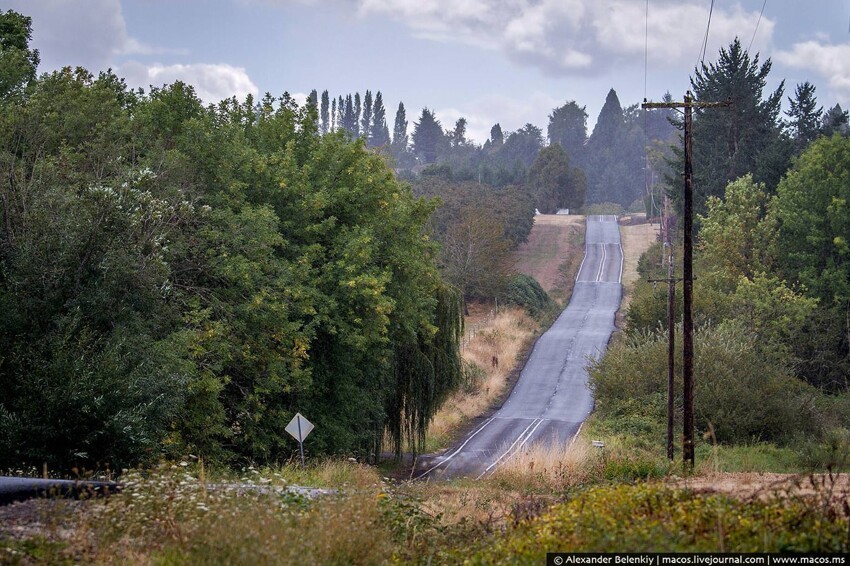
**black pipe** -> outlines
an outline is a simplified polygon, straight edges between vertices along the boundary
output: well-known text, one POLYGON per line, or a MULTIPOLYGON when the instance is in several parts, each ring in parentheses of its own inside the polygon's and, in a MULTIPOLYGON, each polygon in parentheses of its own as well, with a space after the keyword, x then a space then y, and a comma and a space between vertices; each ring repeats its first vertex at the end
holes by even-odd
POLYGON ((0 505, 6 505, 19 501, 35 498, 63 498, 84 499, 107 496, 112 493, 120 491, 121 487, 118 483, 105 481, 85 481, 13 477, 0 477, 0 505))

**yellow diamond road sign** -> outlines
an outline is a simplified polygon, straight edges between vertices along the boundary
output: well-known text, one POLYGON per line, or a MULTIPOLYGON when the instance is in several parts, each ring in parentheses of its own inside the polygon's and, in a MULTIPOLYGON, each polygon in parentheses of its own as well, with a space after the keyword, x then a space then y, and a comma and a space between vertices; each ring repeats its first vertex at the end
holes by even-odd
POLYGON ((314 428, 314 425, 299 413, 296 414, 287 426, 285 430, 298 441, 302 442, 314 428))

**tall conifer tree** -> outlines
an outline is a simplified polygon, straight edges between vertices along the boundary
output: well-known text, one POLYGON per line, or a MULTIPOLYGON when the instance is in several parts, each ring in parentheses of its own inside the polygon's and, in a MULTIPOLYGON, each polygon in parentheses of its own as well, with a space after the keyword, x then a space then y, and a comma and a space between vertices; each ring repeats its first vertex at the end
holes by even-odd
POLYGON ((372 95, 370 90, 366 90, 363 101, 363 107, 362 116, 360 122, 360 127, 361 137, 367 140, 368 144, 372 124, 373 104, 372 95))
POLYGON ((352 122, 352 135, 359 138, 360 134, 361 104, 361 98, 359 92, 356 92, 354 96, 354 104, 353 108, 354 112, 352 122))
POLYGON ((406 112, 402 101, 400 102, 395 116, 392 144, 392 152, 398 162, 403 153, 407 151, 409 144, 409 138, 407 133, 408 127, 408 122, 406 118, 406 112))
POLYGON ((330 128, 329 119, 329 95, 327 90, 324 90, 321 96, 320 115, 321 126, 321 130, 322 134, 327 134, 330 128))
POLYGON ((390 144, 390 140, 388 128, 386 121, 386 112, 382 98, 382 94, 379 90, 375 96, 373 107, 372 125, 369 137, 371 146, 380 147, 390 144))

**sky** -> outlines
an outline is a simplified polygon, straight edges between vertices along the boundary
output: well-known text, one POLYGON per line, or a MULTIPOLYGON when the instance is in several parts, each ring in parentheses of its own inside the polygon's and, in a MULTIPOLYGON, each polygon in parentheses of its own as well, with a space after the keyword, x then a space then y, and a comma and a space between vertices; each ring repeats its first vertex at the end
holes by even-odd
POLYGON ((647 99, 658 100, 668 91, 680 101, 702 56, 707 28, 704 62, 716 62, 719 50, 738 37, 746 48, 773 64, 767 86, 772 92, 784 79, 786 97, 804 80, 815 85, 820 105, 850 107, 850 0, 448 0, 0 0, 0 9, 12 9, 33 18, 33 46, 41 51, 40 73, 68 66, 83 66, 95 73, 110 68, 134 87, 160 86, 179 80, 192 84, 200 98, 209 104, 230 96, 289 93, 302 100, 312 89, 332 95, 381 90, 391 130, 398 102, 404 102, 411 131, 423 107, 434 110, 446 130, 461 116, 468 119, 467 136, 482 144, 496 122, 508 133, 530 122, 545 131, 552 109, 573 100, 586 108, 590 133, 609 90, 614 88, 623 107, 647 99))

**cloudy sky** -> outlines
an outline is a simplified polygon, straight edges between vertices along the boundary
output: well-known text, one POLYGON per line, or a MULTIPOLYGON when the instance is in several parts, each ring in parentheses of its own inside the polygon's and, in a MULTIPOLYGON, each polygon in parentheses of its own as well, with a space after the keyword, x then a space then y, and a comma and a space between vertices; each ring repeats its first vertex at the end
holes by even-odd
MULTIPOLYGON (((313 88, 336 94, 382 90, 391 128, 398 101, 403 101, 411 124, 423 107, 433 108, 447 129, 461 116, 467 117, 469 135, 483 143, 495 121, 507 132, 530 122, 545 129, 551 109, 573 99, 587 108, 591 128, 610 88, 614 88, 624 106, 671 93, 679 100, 688 86, 688 78, 701 56, 712 0, 337 0, 7 0, 1 5, 33 17, 33 45, 41 51, 41 72, 77 65, 96 71, 111 67, 133 87, 159 86, 179 79, 193 84, 200 97, 209 103, 234 95, 290 92, 302 96, 313 88)), ((850 0, 738 0, 714 0, 705 60, 714 61, 720 48, 739 36, 744 46, 774 61, 769 86, 775 88, 783 78, 789 95, 796 84, 808 80, 816 86, 820 104, 850 106, 850 0)))

